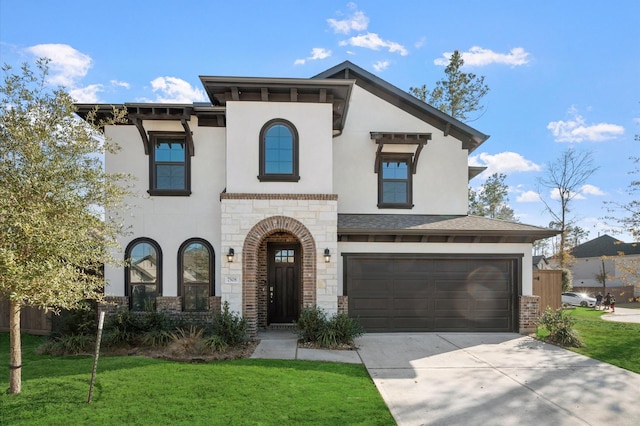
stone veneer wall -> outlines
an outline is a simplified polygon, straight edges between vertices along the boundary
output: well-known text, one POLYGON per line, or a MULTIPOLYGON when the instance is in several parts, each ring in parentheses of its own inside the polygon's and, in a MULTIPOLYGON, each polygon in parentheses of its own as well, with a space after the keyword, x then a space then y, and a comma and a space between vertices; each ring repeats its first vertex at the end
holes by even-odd
POLYGON ((250 333, 255 333, 266 312, 262 312, 267 305, 260 300, 260 276, 267 271, 261 273, 259 258, 263 241, 280 232, 291 234, 302 247, 303 256, 301 265, 302 297, 302 306, 311 306, 316 305, 331 313, 337 312, 337 194, 250 194, 222 193, 221 198, 221 244, 223 255, 230 247, 236 251, 234 261, 230 263, 223 259, 221 273, 222 300, 230 303, 231 310, 241 312, 248 320, 250 333), (323 255, 325 247, 331 251, 332 257, 330 263, 325 263, 323 255))
POLYGON ((525 334, 534 333, 537 328, 537 322, 540 316, 539 305, 539 296, 529 295, 521 295, 519 301, 519 334, 525 334))

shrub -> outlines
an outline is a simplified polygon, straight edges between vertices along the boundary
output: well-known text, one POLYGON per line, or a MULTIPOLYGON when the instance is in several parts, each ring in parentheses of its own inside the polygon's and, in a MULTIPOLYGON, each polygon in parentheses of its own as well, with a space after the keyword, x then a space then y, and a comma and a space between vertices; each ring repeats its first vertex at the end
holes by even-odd
MULTIPOLYGON (((136 345, 140 343, 146 343, 154 342, 158 345, 163 339, 160 333, 171 331, 170 322, 165 314, 157 312, 134 312, 127 310, 118 312, 116 314, 109 316, 104 328, 104 340, 106 346, 129 345, 136 345)), ((170 340, 166 337, 165 341, 170 340)))
POLYGON ((538 321, 538 325, 544 327, 549 333, 548 339, 552 342, 564 346, 582 347, 583 344, 577 333, 573 328, 575 320, 572 316, 562 311, 562 309, 554 310, 548 307, 538 321))
POLYGON ((96 306, 95 302, 89 301, 84 301, 79 309, 61 311, 59 315, 52 316, 52 328, 51 337, 59 337, 69 335, 95 335, 97 331, 97 320, 96 306))
POLYGON ((357 320, 349 317, 343 313, 336 314, 329 318, 325 312, 320 307, 311 307, 303 310, 297 323, 298 335, 303 342, 313 342, 323 347, 334 347, 343 344, 350 344, 357 337, 363 334, 364 330, 357 320))
POLYGON ((95 349, 95 339, 93 336, 85 334, 72 334, 61 336, 49 340, 38 348, 38 354, 57 355, 76 355, 91 352, 95 349))
POLYGON ((170 333, 163 330, 153 330, 148 332, 144 333, 141 339, 141 343, 146 346, 153 347, 157 347, 166 346, 172 339, 170 333))
POLYGON ((220 336, 216 335, 212 335, 204 339, 203 344, 205 348, 215 351, 223 351, 229 346, 220 336))
POLYGON ((182 352, 186 354, 202 354, 204 347, 203 341, 204 329, 192 325, 187 329, 183 328, 179 328, 174 332, 166 333, 170 338, 175 346, 182 352))
POLYGON ((245 341, 248 326, 246 318, 235 312, 230 311, 228 302, 224 301, 221 312, 215 314, 213 320, 214 324, 215 334, 221 338, 227 345, 235 345, 245 341))
POLYGON ((348 316, 347 314, 340 313, 333 316, 330 321, 329 327, 336 330, 337 339, 339 343, 347 343, 364 334, 364 329, 357 320, 348 316))
POLYGON ((320 308, 316 306, 303 309, 296 324, 298 332, 298 337, 304 342, 313 342, 317 341, 322 330, 326 327, 327 319, 327 314, 320 308))

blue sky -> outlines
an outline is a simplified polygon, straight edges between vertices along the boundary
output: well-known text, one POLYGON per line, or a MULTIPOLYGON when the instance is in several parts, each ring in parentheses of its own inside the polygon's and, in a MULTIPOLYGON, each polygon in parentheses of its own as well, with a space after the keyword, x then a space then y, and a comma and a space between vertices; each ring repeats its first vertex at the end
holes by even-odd
MULTIPOLYGON (((607 214, 604 201, 625 202, 633 165, 628 156, 640 156, 640 143, 633 140, 640 131, 640 0, 611 0, 607 2, 542 0, 538 1, 453 0, 449 1, 312 1, 290 0, 248 1, 112 1, 105 3, 80 1, 0 0, 0 61, 16 67, 39 56, 51 57, 52 84, 63 84, 78 101, 108 103, 141 102, 189 102, 206 100, 198 77, 202 75, 309 78, 347 59, 403 90, 424 84, 431 88, 443 76, 448 57, 456 49, 463 53, 465 71, 484 76, 491 92, 482 100, 486 110, 467 123, 492 137, 470 156, 470 163, 489 167, 486 173, 502 172, 508 175, 510 205, 523 223, 546 226, 551 220, 538 196, 537 178, 543 175, 545 166, 568 148, 592 152, 598 169, 573 202, 571 215, 593 238, 611 229, 601 218, 607 214)), ((484 182, 484 174, 470 182, 475 188, 484 182)), ((624 231, 618 238, 631 241, 624 231)), ((553 204, 550 193, 541 192, 553 204)))

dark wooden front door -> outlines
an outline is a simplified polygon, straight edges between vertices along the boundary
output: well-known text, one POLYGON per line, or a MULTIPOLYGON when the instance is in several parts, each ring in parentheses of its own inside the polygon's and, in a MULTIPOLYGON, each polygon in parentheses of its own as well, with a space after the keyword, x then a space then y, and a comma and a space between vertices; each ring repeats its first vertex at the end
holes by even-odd
POLYGON ((299 314, 300 272, 300 248, 299 244, 286 243, 272 243, 268 245, 268 299, 269 311, 268 320, 269 324, 274 323, 290 323, 297 320, 299 314))

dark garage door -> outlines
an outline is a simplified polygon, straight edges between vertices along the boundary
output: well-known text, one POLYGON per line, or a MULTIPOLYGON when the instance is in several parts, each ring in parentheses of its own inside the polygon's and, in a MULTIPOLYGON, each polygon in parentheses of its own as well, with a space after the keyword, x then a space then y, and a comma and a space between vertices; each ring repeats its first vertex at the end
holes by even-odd
POLYGON ((349 316, 359 318, 360 322, 368 332, 433 331, 515 331, 517 271, 521 261, 519 257, 429 257, 417 255, 354 255, 345 254, 346 293, 348 297, 349 316))

